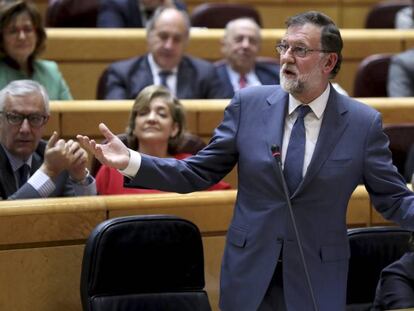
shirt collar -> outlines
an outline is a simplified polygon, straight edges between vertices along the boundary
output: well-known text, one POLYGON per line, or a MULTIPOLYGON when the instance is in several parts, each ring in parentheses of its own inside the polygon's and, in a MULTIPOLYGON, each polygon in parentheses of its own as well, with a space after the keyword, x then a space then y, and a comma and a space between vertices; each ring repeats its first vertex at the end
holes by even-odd
MULTIPOLYGON (((319 120, 322 116, 326 107, 330 92, 330 83, 328 83, 327 87, 321 95, 308 104, 312 111, 319 120)), ((295 111, 297 107, 303 104, 298 100, 295 98, 290 94, 289 95, 289 115, 290 115, 295 111)))
POLYGON ((13 172, 16 172, 25 162, 31 169, 32 157, 34 155, 30 155, 28 159, 25 161, 24 161, 20 158, 17 157, 13 155, 3 146, 3 148, 10 163, 12 168, 13 172))
MULTIPOLYGON (((150 52, 148 55, 148 60, 151 71, 153 76, 158 76, 161 71, 163 71, 163 69, 156 63, 152 54, 150 52)), ((178 70, 177 66, 176 68, 175 66, 171 71, 173 75, 176 75, 178 70)))

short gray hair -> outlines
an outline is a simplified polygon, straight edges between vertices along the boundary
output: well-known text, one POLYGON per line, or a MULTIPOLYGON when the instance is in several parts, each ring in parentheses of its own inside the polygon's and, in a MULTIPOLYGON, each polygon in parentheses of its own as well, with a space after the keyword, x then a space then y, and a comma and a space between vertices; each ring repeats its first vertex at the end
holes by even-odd
POLYGON ((48 114, 50 110, 49 103, 49 97, 45 89, 42 85, 35 81, 31 80, 14 80, 4 87, 0 92, 0 111, 3 111, 6 100, 9 96, 16 97, 20 96, 24 96, 35 93, 41 95, 45 108, 45 109, 48 114))

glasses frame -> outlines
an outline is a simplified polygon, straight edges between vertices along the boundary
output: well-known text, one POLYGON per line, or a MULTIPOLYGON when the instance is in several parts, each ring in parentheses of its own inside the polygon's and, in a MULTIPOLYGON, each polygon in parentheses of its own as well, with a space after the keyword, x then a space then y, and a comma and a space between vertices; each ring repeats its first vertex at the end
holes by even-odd
POLYGON ((281 43, 276 44, 276 49, 279 54, 282 55, 286 54, 290 48, 292 54, 294 57, 305 58, 308 54, 309 53, 315 52, 326 53, 334 53, 333 51, 318 49, 311 49, 306 47, 298 46, 291 46, 287 44, 281 43))
POLYGON ((31 127, 35 128, 39 128, 43 126, 47 121, 49 117, 48 115, 40 114, 36 113, 28 114, 23 114, 12 112, 10 112, 0 111, 0 114, 4 116, 4 117, 10 125, 16 126, 16 125, 20 126, 23 124, 24 120, 27 120, 31 127), (39 117, 39 123, 35 120, 39 117), (14 117, 15 119, 12 118, 14 117))
POLYGON ((13 27, 4 29, 4 35, 10 37, 18 38, 22 32, 27 36, 34 34, 36 32, 36 28, 33 26, 26 26, 28 25, 21 27, 13 27))

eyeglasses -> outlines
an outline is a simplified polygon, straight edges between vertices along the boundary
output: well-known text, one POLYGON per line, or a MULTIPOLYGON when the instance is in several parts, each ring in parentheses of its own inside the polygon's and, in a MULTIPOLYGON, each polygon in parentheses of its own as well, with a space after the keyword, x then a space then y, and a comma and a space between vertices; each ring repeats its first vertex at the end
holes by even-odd
POLYGON ((34 27, 30 26, 25 26, 21 27, 16 27, 6 28, 4 32, 6 34, 4 35, 18 37, 23 30, 23 32, 25 35, 29 35, 33 33, 34 31, 34 27))
POLYGON ((290 49, 293 56, 302 58, 306 57, 308 53, 315 52, 327 53, 331 53, 333 52, 327 50, 311 49, 301 46, 289 46, 288 44, 280 43, 276 45, 276 50, 282 55, 286 54, 289 49, 290 49))
POLYGON ((42 126, 46 121, 48 118, 48 116, 40 114, 26 114, 28 115, 9 112, 0 112, 0 114, 4 115, 7 121, 10 125, 21 125, 25 119, 27 119, 31 127, 38 128, 42 126))

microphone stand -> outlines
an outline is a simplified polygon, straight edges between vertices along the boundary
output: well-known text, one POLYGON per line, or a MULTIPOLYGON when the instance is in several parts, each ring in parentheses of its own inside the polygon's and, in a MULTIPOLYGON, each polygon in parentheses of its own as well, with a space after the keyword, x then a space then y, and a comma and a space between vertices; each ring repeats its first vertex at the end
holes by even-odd
POLYGON ((297 227, 291 203, 289 192, 283 172, 281 160, 281 156, 280 147, 275 145, 271 146, 272 155, 276 160, 280 175, 282 180, 283 190, 288 207, 289 212, 298 245, 299 251, 305 274, 307 283, 311 297, 313 305, 315 311, 318 311, 318 308, 314 294, 313 289, 310 278, 307 265, 304 254, 303 249, 302 243, 300 237, 297 227))

